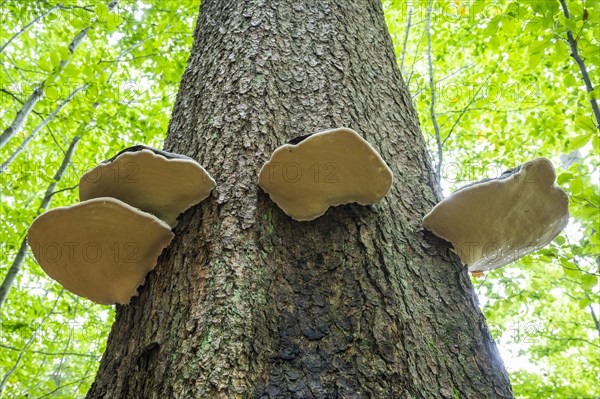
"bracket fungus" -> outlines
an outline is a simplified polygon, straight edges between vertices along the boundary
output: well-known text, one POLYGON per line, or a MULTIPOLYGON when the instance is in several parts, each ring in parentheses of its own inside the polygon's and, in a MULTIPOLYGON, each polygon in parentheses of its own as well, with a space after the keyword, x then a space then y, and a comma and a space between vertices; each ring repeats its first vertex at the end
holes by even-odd
POLYGON ((163 249, 171 242, 173 235, 170 228, 166 223, 152 215, 141 211, 113 198, 98 198, 85 201, 72 206, 55 208, 44 213, 35 219, 28 232, 27 240, 38 263, 49 276, 64 286, 67 290, 101 304, 128 304, 131 298, 137 295, 137 287, 144 282, 146 274, 154 268, 163 249))
POLYGON ((461 188, 440 202, 423 218, 423 226, 436 235, 452 243, 462 262, 473 272, 490 270, 501 267, 549 244, 566 226, 569 218, 568 205, 568 197, 564 190, 555 184, 556 175, 552 164, 547 158, 536 158, 506 172, 496 179, 489 179, 461 188))
POLYGON ((112 158, 100 164, 83 175, 80 180, 79 193, 81 201, 101 197, 111 197, 116 198, 142 210, 151 213, 164 221, 171 226, 176 225, 178 215, 189 208, 205 199, 216 185, 213 179, 200 164, 191 158, 182 155, 169 153, 149 147, 140 145, 125 149, 112 158))
POLYGON ((297 221, 309 221, 323 215, 329 207, 356 202, 362 205, 369 205, 379 201, 389 192, 392 182, 392 171, 374 148, 356 132, 347 128, 337 128, 299 137, 276 149, 269 160, 263 166, 259 175, 259 184, 275 203, 288 215, 297 221))

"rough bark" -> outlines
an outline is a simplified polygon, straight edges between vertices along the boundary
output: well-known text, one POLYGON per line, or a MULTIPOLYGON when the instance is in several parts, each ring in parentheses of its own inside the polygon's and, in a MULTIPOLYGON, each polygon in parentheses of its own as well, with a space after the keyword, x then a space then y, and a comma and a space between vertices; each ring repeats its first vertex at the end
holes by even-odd
POLYGON ((195 42, 175 105, 165 149, 194 157, 216 178, 218 185, 209 200, 183 214, 175 230, 176 237, 130 306, 119 307, 106 352, 88 398, 512 398, 509 380, 477 303, 467 272, 446 244, 421 229, 421 218, 438 201, 437 187, 409 94, 398 69, 379 0, 284 0, 228 1, 204 0, 195 33, 195 42), (340 126, 352 127, 372 143, 392 168, 395 178, 391 192, 375 207, 348 205, 330 209, 325 216, 311 222, 293 222, 256 186, 258 171, 274 149, 293 137, 317 130, 340 126))

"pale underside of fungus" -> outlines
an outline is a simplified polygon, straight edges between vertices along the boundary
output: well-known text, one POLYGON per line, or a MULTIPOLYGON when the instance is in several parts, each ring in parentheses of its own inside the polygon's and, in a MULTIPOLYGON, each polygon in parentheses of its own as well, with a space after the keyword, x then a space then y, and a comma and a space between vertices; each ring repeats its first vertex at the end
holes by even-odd
POLYGON ((37 261, 47 275, 60 283, 67 290, 101 304, 128 304, 133 296, 137 296, 137 288, 144 282, 146 274, 154 268, 163 249, 168 246, 173 237, 170 227, 166 223, 152 215, 130 206, 117 199, 111 198, 95 198, 72 206, 56 208, 48 211, 36 218, 28 232, 27 240, 37 261))
POLYGON ((84 174, 80 180, 79 191, 80 201, 101 197, 111 197, 116 198, 142 210, 151 213, 164 221, 171 226, 176 225, 179 214, 205 199, 216 185, 213 179, 202 166, 192 159, 178 154, 173 154, 143 146, 135 146, 125 150, 84 174))
POLYGON ((299 222, 312 220, 324 214, 330 206, 352 203, 367 205, 380 201, 390 189, 392 182, 392 172, 374 148, 356 132, 347 128, 338 128, 300 137, 276 149, 268 162, 264 164, 259 175, 259 184, 275 203, 288 215, 299 222))
POLYGON ((452 243, 455 251, 471 272, 484 271, 501 267, 549 244, 566 226, 569 218, 568 205, 568 197, 564 190, 555 184, 555 171, 550 161, 545 158, 537 158, 503 174, 499 179, 489 179, 460 189, 436 205, 433 209, 423 220, 423 225, 436 235, 452 243))

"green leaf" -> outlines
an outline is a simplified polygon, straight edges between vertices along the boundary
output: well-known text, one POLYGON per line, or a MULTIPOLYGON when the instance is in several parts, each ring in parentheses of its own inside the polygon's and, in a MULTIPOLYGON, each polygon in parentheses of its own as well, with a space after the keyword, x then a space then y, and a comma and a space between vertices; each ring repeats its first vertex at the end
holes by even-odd
POLYGON ((498 38, 498 36, 494 35, 493 34, 490 38, 490 42, 489 43, 491 47, 492 48, 496 49, 497 48, 500 46, 500 42, 498 38))
POLYGON ((566 275, 570 277, 579 277, 581 273, 577 267, 574 263, 565 258, 561 258, 560 261, 561 265, 563 266, 563 270, 566 275))
POLYGON ((55 69, 52 74, 49 75, 46 79, 46 84, 48 85, 55 82, 58 79, 59 75, 59 70, 57 69, 55 69))
POLYGON ((557 183, 560 185, 562 185, 573 178, 573 174, 566 172, 560 174, 557 179, 557 183))
POLYGON ((59 66, 60 64, 60 57, 58 52, 51 52, 50 54, 50 58, 53 68, 53 69, 59 66))
POLYGON ((79 30, 85 28, 86 25, 80 19, 76 17, 73 17, 69 19, 71 22, 71 24, 74 28, 79 30))
POLYGON ((64 47, 59 47, 60 59, 63 61, 67 61, 71 56, 71 54, 67 47, 62 46, 64 47))
POLYGON ((531 53, 538 53, 542 52, 546 49, 547 45, 547 41, 545 40, 537 40, 530 44, 528 51, 531 53))
POLYGON ((569 18, 565 18, 564 20, 564 24, 566 28, 572 32, 576 32, 577 30, 577 26, 575 21, 574 20, 569 18))
POLYGON ((557 40, 554 44, 554 48, 558 57, 562 58, 564 61, 564 59, 568 59, 569 55, 569 51, 567 47, 567 44, 560 40, 557 40))
POLYGON ((112 13, 108 15, 107 20, 107 26, 109 31, 114 31, 123 21, 123 19, 117 14, 112 13))
POLYGON ((504 18, 503 20, 502 18, 502 31, 503 31, 512 35, 512 34, 516 34, 518 30, 520 27, 520 21, 513 19, 504 18))
MULTIPOLYGON (((598 132, 598 131, 595 124, 593 120, 588 117, 580 115, 575 118, 575 125, 579 127, 592 133, 594 133, 598 132)), ((587 139, 591 138, 590 134, 587 139)))
POLYGON ((592 205, 596 207, 600 207, 600 197, 595 189, 591 187, 588 187, 584 192, 585 195, 588 200, 592 205))
POLYGON ((91 67, 86 65, 85 67, 84 65, 83 71, 84 75, 89 79, 92 79, 94 75, 94 69, 91 67))
POLYGON ((52 72, 54 68, 51 62, 52 61, 47 58, 49 57, 42 57, 38 62, 38 66, 43 70, 47 72, 52 72))
POLYGON ((575 137, 570 140, 568 147, 568 151, 573 151, 578 149, 584 146, 592 137, 592 135, 588 133, 586 133, 586 134, 575 137))
POLYGON ((585 290, 590 290, 598 284, 598 277, 592 274, 583 273, 581 277, 582 285, 585 290))
POLYGON ((569 185, 571 194, 575 195, 581 192, 583 188, 583 181, 580 177, 574 178, 576 179, 571 180, 569 185))
POLYGON ((541 7, 547 15, 552 15, 556 14, 557 11, 559 6, 557 1, 549 0, 545 0, 543 1, 537 2, 541 7))
POLYGON ((600 148, 600 135, 594 135, 592 139, 592 148, 596 150, 597 152, 600 148))
POLYGON ((569 4, 569 9, 571 16, 572 19, 578 21, 582 19, 583 9, 581 3, 575 2, 571 2, 573 3, 569 4))
POLYGON ((564 79, 566 85, 571 87, 575 87, 577 84, 577 82, 573 74, 567 72, 564 79))
POLYGON ((109 10, 107 5, 103 3, 100 3, 96 5, 95 10, 96 15, 98 16, 99 20, 104 21, 107 17, 109 14, 109 10))
POLYGON ((579 301, 579 308, 582 309, 586 308, 587 306, 591 304, 592 300, 586 297, 579 301))
POLYGON ((528 66, 533 69, 537 67, 542 59, 543 53, 539 52, 537 53, 531 53, 529 57, 528 66))
POLYGON ((71 78, 76 78, 80 75, 81 71, 79 67, 73 63, 69 63, 63 70, 63 73, 66 77, 71 78))

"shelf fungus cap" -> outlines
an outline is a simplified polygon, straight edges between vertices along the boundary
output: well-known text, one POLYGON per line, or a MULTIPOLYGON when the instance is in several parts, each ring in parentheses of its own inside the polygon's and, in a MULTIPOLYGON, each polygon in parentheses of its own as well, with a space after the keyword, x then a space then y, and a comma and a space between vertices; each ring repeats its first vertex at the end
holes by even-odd
POLYGON ((201 165, 191 158, 182 155, 169 153, 142 145, 128 148, 84 174, 80 179, 79 196, 81 201, 101 197, 111 197, 116 198, 142 210, 151 213, 164 221, 171 226, 176 225, 178 215, 194 205, 205 199, 216 185, 214 180, 201 165))
POLYGON ((423 226, 436 235, 452 243, 462 262, 468 266, 471 272, 491 270, 508 264, 550 243, 566 226, 569 218, 568 205, 568 197, 564 190, 555 184, 555 172, 552 164, 547 158, 536 158, 504 173, 499 178, 486 180, 461 188, 440 202, 423 218, 423 226))
POLYGON ((302 221, 312 220, 324 214, 329 207, 356 202, 362 205, 369 205, 379 201, 389 192, 392 182, 392 173, 390 169, 374 148, 356 132, 347 128, 337 128, 299 137, 276 149, 269 160, 263 166, 259 175, 259 185, 284 212, 295 220, 302 221))
POLYGON ((171 242, 173 235, 170 228, 166 223, 152 215, 141 211, 115 198, 98 198, 85 201, 72 206, 55 208, 44 213, 34 220, 28 232, 27 240, 37 261, 47 275, 61 284, 67 290, 101 304, 128 304, 133 296, 137 296, 137 287, 144 282, 146 274, 154 268, 163 249, 171 242))

